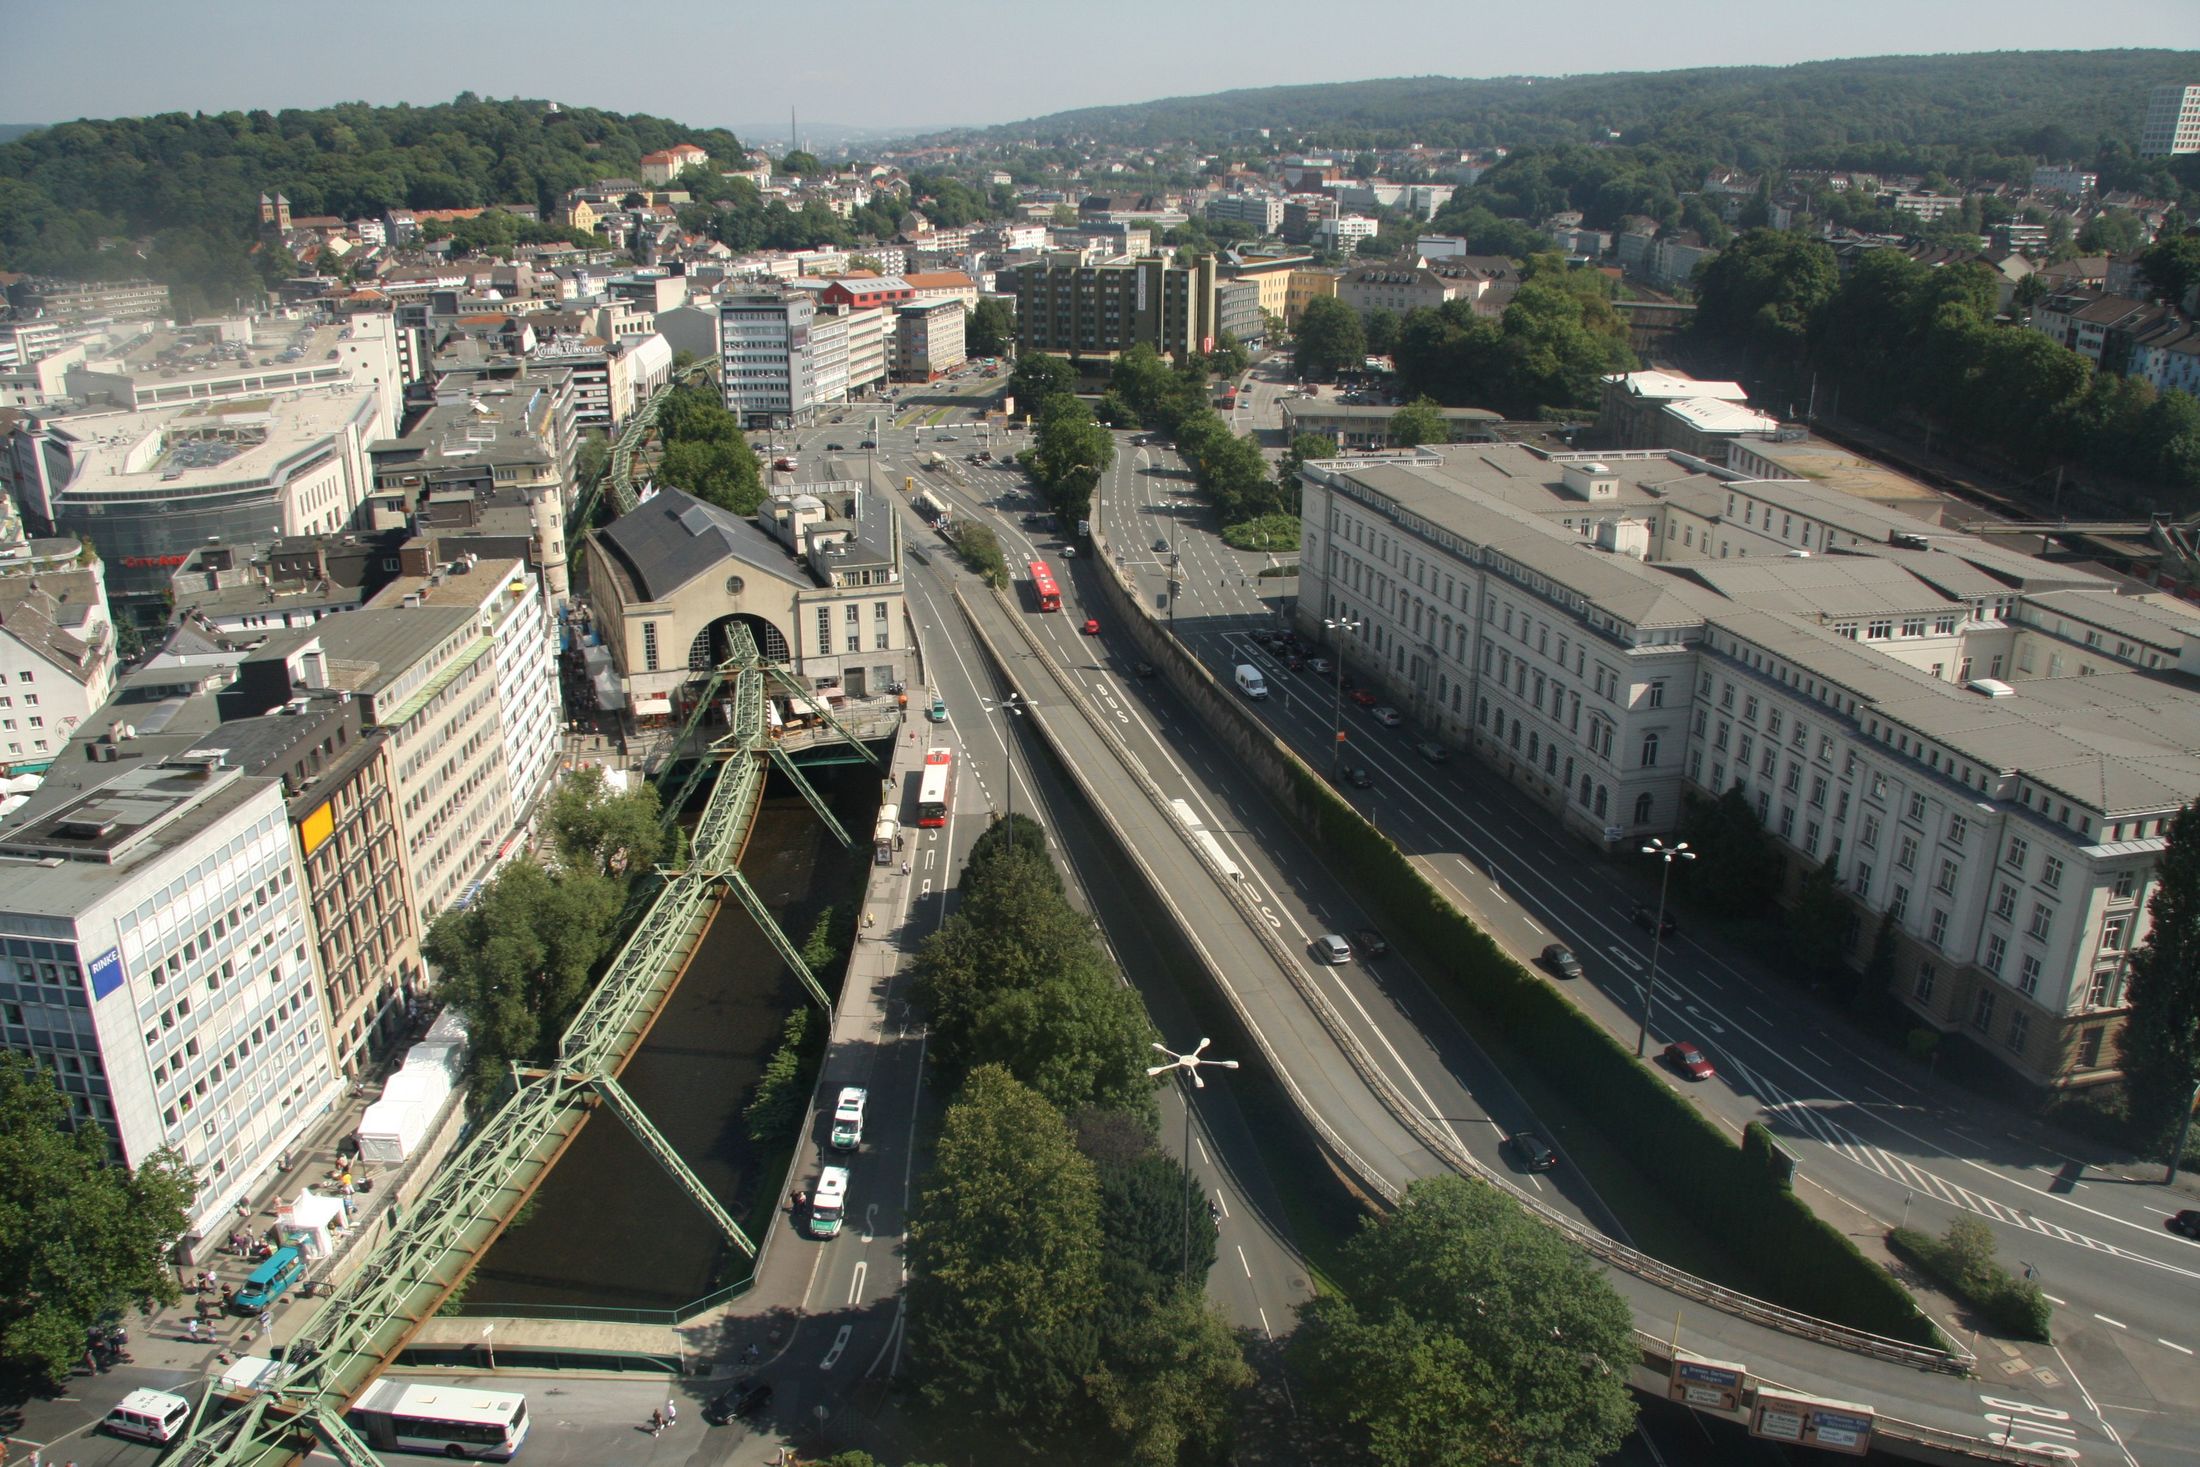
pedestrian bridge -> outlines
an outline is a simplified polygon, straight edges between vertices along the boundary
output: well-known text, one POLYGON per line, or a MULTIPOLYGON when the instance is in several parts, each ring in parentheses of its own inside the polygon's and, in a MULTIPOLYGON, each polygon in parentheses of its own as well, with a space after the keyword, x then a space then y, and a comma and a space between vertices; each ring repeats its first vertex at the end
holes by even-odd
POLYGON ((201 1400, 186 1442, 167 1460, 187 1467, 267 1467, 320 1447, 351 1467, 368 1467, 380 1460, 343 1420, 344 1409, 440 1308, 598 1108, 615 1114, 736 1247, 753 1258, 756 1247, 662 1137, 616 1079, 667 1001, 720 901, 729 894, 752 915, 815 1001, 830 1012, 828 996, 739 870, 771 765, 780 768, 844 845, 850 838, 767 726, 764 701, 771 685, 809 705, 849 749, 876 765, 876 757, 781 666, 763 662, 746 627, 731 627, 731 654, 704 686, 678 747, 699 740, 706 716, 730 696, 731 730, 708 743, 666 802, 669 822, 708 771, 717 771, 683 864, 636 886, 643 909, 600 983, 562 1036, 555 1063, 540 1069, 514 1069, 512 1091, 408 1210, 390 1209, 390 1232, 352 1277, 325 1299, 286 1349, 293 1371, 276 1387, 225 1418, 211 1419, 212 1391, 201 1400))

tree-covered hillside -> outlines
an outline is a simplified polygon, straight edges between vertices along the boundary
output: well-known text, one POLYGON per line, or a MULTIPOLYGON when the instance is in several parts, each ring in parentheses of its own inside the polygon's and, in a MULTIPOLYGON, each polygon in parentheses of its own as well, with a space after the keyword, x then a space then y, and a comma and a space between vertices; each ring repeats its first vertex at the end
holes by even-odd
POLYGON ((85 277, 150 274, 171 284, 179 309, 187 312, 257 293, 262 281, 249 255, 262 191, 285 193, 296 216, 378 214, 391 207, 455 208, 506 202, 536 204, 548 217, 564 190, 606 176, 635 177, 642 154, 688 140, 720 159, 738 155, 741 144, 724 130, 691 128, 664 119, 578 107, 554 111, 542 101, 485 101, 467 92, 448 105, 381 107, 356 102, 323 109, 184 114, 59 124, 0 145, 0 269, 85 277))
POLYGON ((1254 128, 1341 149, 1421 142, 1434 146, 1516 146, 1623 139, 1697 151, 1743 167, 1843 161, 1850 150, 1937 147, 2090 158, 2103 143, 2135 141, 2148 87, 2200 77, 2200 53, 2160 50, 2003 52, 1931 57, 1893 56, 1766 67, 1712 68, 1670 72, 1478 79, 1427 77, 1265 88, 1061 113, 991 130, 991 137, 1056 141, 1087 136, 1142 146, 1187 136, 1218 144, 1254 128))

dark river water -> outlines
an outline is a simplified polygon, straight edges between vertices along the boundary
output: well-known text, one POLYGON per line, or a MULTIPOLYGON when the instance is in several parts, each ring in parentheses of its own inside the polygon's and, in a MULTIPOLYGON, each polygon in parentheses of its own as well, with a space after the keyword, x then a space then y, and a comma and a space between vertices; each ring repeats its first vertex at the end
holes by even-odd
MULTIPOLYGON (((492 1244, 464 1293, 465 1314, 590 1312, 594 1309, 677 1310, 746 1274, 748 1265, 610 1111, 599 1108, 542 1183, 523 1219, 492 1244)), ((732 1217, 742 1220, 759 1188, 776 1193, 781 1177, 764 1171, 741 1115, 788 1013, 802 998, 794 976, 743 908, 729 896, 721 905, 662 1015, 621 1076, 621 1083, 732 1217)), ((877 778, 866 766, 829 766, 809 774, 856 844, 845 849, 775 772, 741 871, 799 948, 825 906, 856 902, 870 857, 870 832, 880 799, 877 778)))

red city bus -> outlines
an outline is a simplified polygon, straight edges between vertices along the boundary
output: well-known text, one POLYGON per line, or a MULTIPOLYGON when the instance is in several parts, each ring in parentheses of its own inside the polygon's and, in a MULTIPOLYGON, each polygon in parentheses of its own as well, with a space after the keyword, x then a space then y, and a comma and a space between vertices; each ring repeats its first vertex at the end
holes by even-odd
POLYGON ((1027 565, 1038 609, 1042 611, 1059 611, 1061 607, 1061 597, 1058 587, 1048 566, 1044 561, 1034 560, 1027 565))
POLYGON ((952 795, 954 756, 951 750, 944 748, 927 749, 921 776, 917 805, 917 824, 921 827, 944 827, 947 821, 952 795))

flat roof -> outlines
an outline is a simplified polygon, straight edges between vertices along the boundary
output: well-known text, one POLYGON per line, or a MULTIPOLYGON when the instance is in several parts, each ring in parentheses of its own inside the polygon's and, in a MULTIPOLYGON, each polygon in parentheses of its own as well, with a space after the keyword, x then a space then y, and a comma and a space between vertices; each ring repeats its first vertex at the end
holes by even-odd
POLYGON ((269 398, 85 415, 51 420, 48 431, 69 442, 76 469, 62 497, 95 498, 174 495, 196 491, 281 483, 297 460, 319 453, 346 428, 363 429, 371 423, 379 405, 372 386, 337 385, 269 398))

